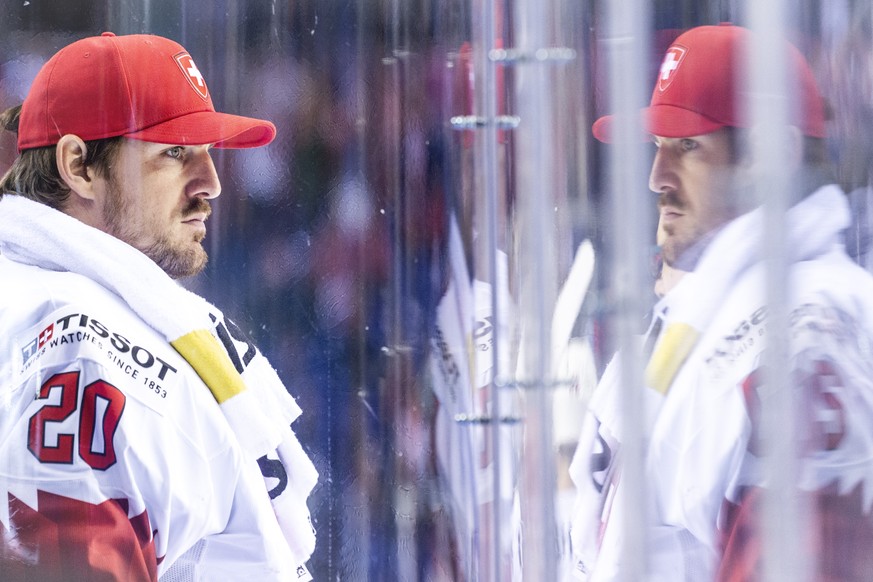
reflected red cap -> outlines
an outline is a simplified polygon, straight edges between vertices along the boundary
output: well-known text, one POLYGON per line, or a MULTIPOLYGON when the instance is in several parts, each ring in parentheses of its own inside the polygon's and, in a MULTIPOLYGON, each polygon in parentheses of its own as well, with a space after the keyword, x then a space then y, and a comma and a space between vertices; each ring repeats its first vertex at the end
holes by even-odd
MULTIPOLYGON (((724 24, 716 26, 703 26, 692 29, 679 36, 667 50, 662 62, 649 107, 642 110, 644 127, 647 133, 664 137, 679 138, 709 133, 724 127, 749 127, 748 118, 743 111, 745 49, 750 41, 751 32, 744 28, 724 24)), ((805 135, 821 138, 826 137, 824 105, 812 72, 803 56, 793 45, 788 44, 788 59, 794 70, 797 90, 797 108, 789 118, 805 135)), ((593 135, 602 142, 610 142, 614 116, 608 115, 597 120, 592 127, 593 135)))
POLYGON ((276 127, 268 121, 216 112, 206 83, 188 52, 180 45, 168 39, 152 35, 115 35, 107 31, 100 36, 82 39, 60 50, 40 70, 22 106, 18 135, 18 150, 53 145, 65 134, 74 134, 86 141, 121 136, 144 141, 180 145, 213 145, 226 148, 246 148, 266 145, 275 138, 276 127))

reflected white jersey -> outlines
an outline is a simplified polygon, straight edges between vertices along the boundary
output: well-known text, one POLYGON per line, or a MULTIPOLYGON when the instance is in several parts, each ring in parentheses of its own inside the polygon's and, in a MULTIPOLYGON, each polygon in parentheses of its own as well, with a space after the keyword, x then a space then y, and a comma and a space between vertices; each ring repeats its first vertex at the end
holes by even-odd
MULTIPOLYGON (((623 551, 629 526, 646 535, 647 553, 639 558, 645 566, 647 581, 756 580, 762 576, 761 494, 765 486, 766 459, 761 448, 761 401, 768 394, 761 382, 762 353, 768 336, 764 286, 765 268, 754 250, 758 241, 742 241, 762 225, 741 216, 710 243, 717 249, 735 248, 740 256, 708 255, 655 307, 664 324, 647 369, 647 387, 643 389, 645 454, 643 487, 628 492, 621 479, 621 436, 624 432, 617 359, 610 364, 593 398, 571 471, 578 493, 572 532, 575 572, 580 579, 595 581, 622 579, 631 560, 623 551), (646 515, 625 516, 623 495, 645 493, 646 515)), ((798 503, 811 508, 809 530, 801 534, 816 579, 863 580, 872 570, 873 518, 873 315, 873 277, 848 259, 841 243, 841 225, 849 219, 843 195, 836 187, 823 188, 793 208, 789 217, 789 241, 796 241, 787 283, 791 374, 787 382, 797 406, 798 503)))

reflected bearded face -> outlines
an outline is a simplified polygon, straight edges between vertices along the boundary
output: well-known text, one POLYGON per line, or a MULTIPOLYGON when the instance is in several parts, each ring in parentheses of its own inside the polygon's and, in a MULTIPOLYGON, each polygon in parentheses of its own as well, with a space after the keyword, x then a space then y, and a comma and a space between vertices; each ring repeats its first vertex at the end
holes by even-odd
POLYGON ((685 270, 691 270, 709 236, 720 227, 746 210, 745 203, 738 190, 737 167, 730 137, 723 129, 709 134, 684 138, 654 137, 657 150, 650 177, 650 187, 658 196, 660 239, 664 263, 685 270))

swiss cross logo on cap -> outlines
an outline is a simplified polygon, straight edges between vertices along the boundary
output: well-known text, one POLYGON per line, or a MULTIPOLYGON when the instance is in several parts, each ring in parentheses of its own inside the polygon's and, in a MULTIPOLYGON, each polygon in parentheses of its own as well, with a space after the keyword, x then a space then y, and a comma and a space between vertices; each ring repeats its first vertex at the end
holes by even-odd
POLYGON ((185 51, 174 56, 174 59, 184 74, 189 83, 202 99, 207 100, 209 97, 208 89, 202 75, 190 55, 185 51))
POLYGON ((679 45, 673 45, 667 51, 661 65, 658 80, 658 87, 661 92, 665 91, 672 82, 679 67, 687 52, 686 48, 679 45))

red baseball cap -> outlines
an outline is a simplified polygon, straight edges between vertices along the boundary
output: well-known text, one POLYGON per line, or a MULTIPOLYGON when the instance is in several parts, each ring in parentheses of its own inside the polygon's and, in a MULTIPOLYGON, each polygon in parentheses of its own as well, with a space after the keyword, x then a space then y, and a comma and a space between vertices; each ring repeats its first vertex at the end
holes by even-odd
MULTIPOLYGON (((664 137, 678 138, 710 133, 724 127, 748 127, 750 123, 743 110, 745 50, 750 40, 751 32, 747 29, 727 24, 716 26, 703 26, 691 29, 677 38, 667 50, 661 66, 649 107, 643 110, 643 126, 647 133, 664 137)), ((789 118, 807 136, 822 138, 826 136, 824 105, 811 70, 801 53, 792 45, 788 43, 788 57, 797 85, 797 108, 789 118)), ((592 127, 593 135, 602 142, 610 142, 614 116, 608 115, 597 120, 592 127)))
POLYGON ((174 41, 154 35, 130 35, 118 36, 106 31, 101 36, 82 39, 62 48, 40 70, 22 106, 18 134, 18 150, 54 145, 64 134, 74 134, 86 141, 119 136, 150 142, 189 145, 215 144, 215 147, 240 148, 258 147, 270 143, 276 135, 275 126, 268 121, 216 112, 204 79, 188 52, 174 41))

